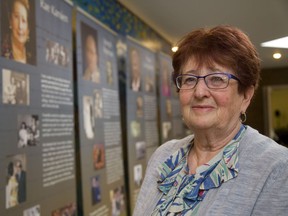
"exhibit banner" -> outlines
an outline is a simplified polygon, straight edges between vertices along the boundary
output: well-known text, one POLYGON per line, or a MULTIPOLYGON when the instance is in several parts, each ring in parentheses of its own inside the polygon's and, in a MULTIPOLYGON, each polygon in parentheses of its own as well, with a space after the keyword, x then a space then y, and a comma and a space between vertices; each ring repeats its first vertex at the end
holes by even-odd
POLYGON ((126 144, 128 165, 129 185, 130 209, 133 210, 144 176, 148 160, 152 154, 159 145, 159 134, 157 122, 157 106, 156 71, 156 56, 154 52, 146 48, 137 42, 130 38, 127 38, 127 70, 126 79, 126 112, 127 142, 126 144))
POLYGON ((159 120, 159 124, 161 133, 161 144, 162 144, 169 140, 174 139, 181 138, 185 136, 186 130, 185 126, 182 120, 180 105, 178 94, 175 84, 173 83, 172 76, 173 69, 172 66, 171 57, 166 54, 162 53, 157 53, 159 68, 158 90, 159 92, 159 113, 160 117, 159 120))
POLYGON ((0 36, 1 46, 0 69, 1 73, 0 80, 0 137, 1 141, 0 162, 0 169, 2 174, 0 180, 0 215, 10 216, 21 215, 27 216, 34 215, 56 215, 56 213, 74 216, 76 212, 76 198, 74 125, 72 53, 72 3, 68 1, 50 0, 1 0, 0 4, 1 10, 1 19, 0 36))
POLYGON ((105 215, 126 215, 126 204, 123 161, 120 110, 119 89, 117 67, 116 40, 117 35, 94 18, 88 15, 78 7, 76 17, 76 28, 77 82, 77 94, 79 142, 80 165, 81 175, 79 183, 80 191, 78 191, 79 198, 82 206, 82 215, 92 216, 105 215))

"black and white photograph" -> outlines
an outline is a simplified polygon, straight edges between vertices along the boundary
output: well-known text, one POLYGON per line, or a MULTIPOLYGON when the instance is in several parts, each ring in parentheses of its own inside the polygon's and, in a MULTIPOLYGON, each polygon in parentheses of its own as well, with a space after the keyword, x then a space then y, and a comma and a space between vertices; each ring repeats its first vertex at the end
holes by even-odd
POLYGON ((23 211, 23 216, 41 216, 41 212, 40 205, 36 205, 23 211))
POLYGON ((143 178, 143 174, 142 173, 143 169, 142 164, 138 164, 134 166, 134 172, 133 170, 134 176, 134 182, 136 186, 140 187, 142 183, 143 178))
POLYGON ((136 149, 135 147, 136 151, 136 159, 139 159, 137 160, 145 158, 146 154, 146 142, 144 141, 138 141, 138 143, 137 141, 135 145, 136 149))
POLYGON ((18 115, 18 147, 21 148, 32 146, 36 146, 39 144, 40 138, 40 120, 38 115, 30 115, 26 114, 28 115, 18 115))
POLYGON ((60 66, 64 67, 68 67, 70 62, 70 53, 67 47, 66 47, 62 44, 50 40, 46 40, 46 50, 45 59, 47 63, 49 63, 60 66))
POLYGON ((3 104, 20 105, 29 105, 30 103, 30 94, 29 85, 30 87, 29 79, 29 75, 24 73, 12 71, 7 69, 3 69, 2 72, 2 100, 3 104))
POLYGON ((90 139, 94 138, 94 133, 95 123, 93 111, 93 101, 92 97, 88 96, 83 96, 83 118, 84 130, 87 138, 90 139))

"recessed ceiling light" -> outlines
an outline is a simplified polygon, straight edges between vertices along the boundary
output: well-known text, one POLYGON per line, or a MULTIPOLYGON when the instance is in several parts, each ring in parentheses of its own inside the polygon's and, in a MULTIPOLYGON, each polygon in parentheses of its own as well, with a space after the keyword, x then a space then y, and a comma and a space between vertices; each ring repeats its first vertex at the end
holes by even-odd
POLYGON ((261 46, 264 47, 268 47, 283 48, 288 48, 288 36, 286 37, 285 37, 269 41, 261 43, 261 46))
POLYGON ((273 56, 274 59, 280 59, 282 55, 280 54, 282 53, 274 53, 273 56))
POLYGON ((175 46, 171 48, 172 52, 176 52, 178 50, 178 46, 175 46))

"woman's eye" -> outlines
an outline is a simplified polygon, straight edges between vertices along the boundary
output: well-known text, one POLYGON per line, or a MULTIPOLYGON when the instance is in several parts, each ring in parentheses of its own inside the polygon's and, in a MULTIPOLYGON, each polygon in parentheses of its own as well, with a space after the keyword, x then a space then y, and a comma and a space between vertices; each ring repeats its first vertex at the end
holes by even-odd
POLYGON ((197 79, 193 77, 187 77, 182 80, 184 81, 183 84, 188 84, 186 85, 193 84, 194 84, 197 79))
POLYGON ((210 79, 211 82, 225 82, 225 81, 224 77, 220 76, 211 76, 210 79))

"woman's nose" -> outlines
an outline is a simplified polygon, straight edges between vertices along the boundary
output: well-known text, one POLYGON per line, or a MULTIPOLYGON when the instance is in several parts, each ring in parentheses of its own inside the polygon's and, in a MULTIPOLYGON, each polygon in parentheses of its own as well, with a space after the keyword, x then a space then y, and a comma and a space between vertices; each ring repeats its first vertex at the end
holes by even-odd
POLYGON ((194 88, 194 93, 196 97, 202 97, 208 95, 209 91, 209 89, 206 84, 204 79, 203 78, 199 78, 201 79, 198 79, 198 81, 195 87, 194 88))

